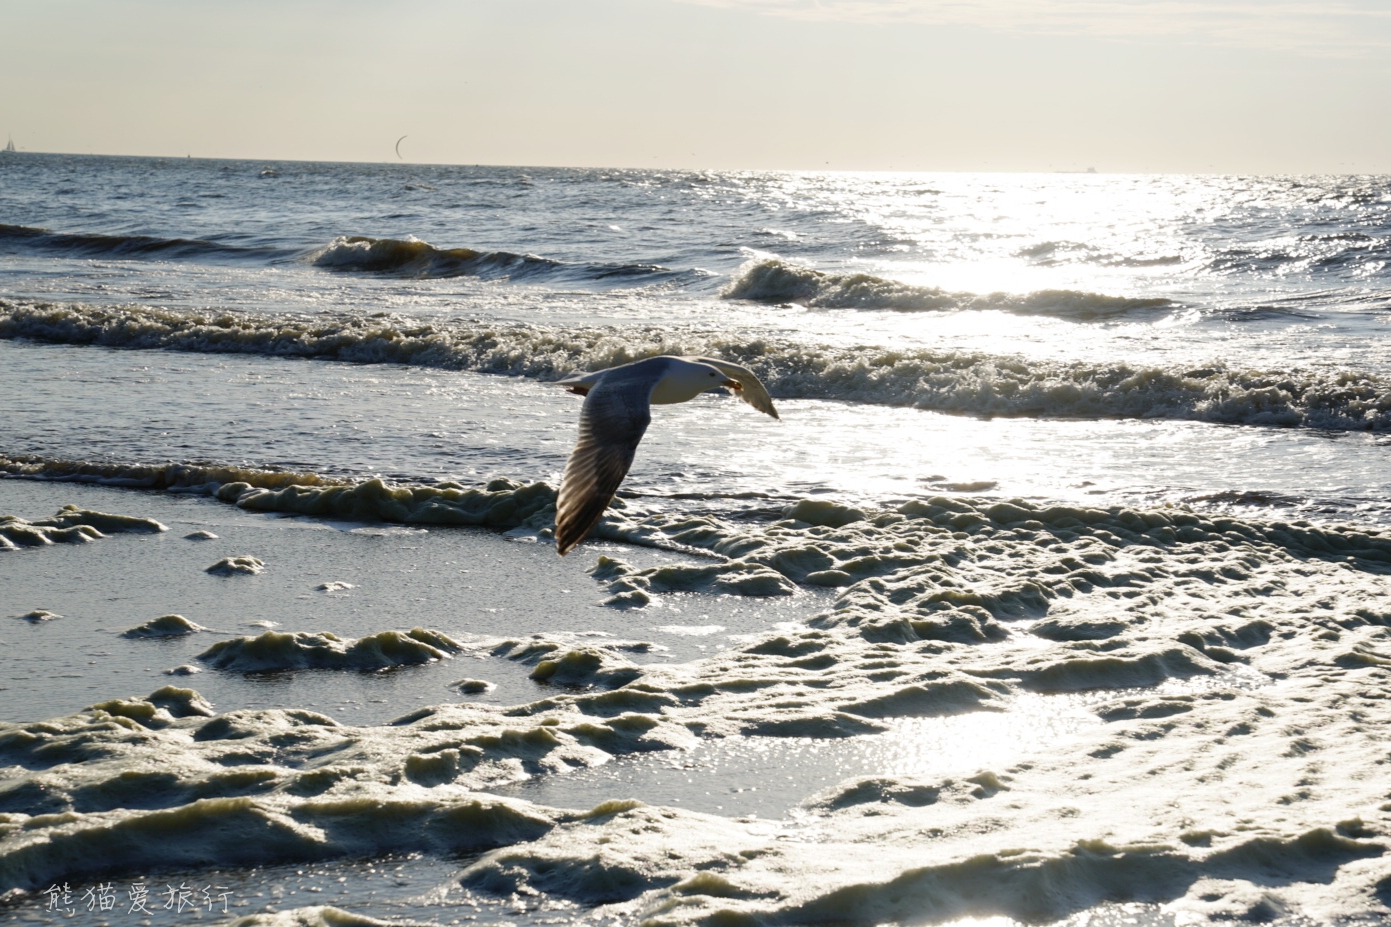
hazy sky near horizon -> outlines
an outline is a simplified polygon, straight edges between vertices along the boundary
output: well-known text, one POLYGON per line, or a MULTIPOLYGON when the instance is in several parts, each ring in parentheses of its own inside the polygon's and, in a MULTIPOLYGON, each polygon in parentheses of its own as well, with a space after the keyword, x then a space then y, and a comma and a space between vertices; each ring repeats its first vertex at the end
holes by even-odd
POLYGON ((357 0, 0 0, 0 131, 25 150, 201 157, 394 161, 397 137, 404 159, 417 162, 640 167, 877 170, 1042 170, 1391 173, 1391 0, 1262 3, 1255 0, 419 0, 407 4, 357 0))

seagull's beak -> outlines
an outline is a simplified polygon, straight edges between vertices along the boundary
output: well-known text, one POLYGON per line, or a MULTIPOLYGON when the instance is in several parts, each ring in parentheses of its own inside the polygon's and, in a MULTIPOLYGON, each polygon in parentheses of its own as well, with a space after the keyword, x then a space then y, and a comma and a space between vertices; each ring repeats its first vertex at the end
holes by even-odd
POLYGON ((727 379, 721 384, 735 391, 742 391, 743 387, 740 383, 731 379, 727 379))

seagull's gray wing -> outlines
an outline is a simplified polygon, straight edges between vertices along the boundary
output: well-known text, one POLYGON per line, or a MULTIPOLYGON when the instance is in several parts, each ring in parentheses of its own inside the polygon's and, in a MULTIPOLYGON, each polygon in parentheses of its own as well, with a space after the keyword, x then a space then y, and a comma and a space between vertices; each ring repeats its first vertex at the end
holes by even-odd
POLYGON ((578 441, 567 462, 557 502, 555 537, 558 553, 564 555, 586 537, 603 514, 630 467, 637 447, 650 422, 650 397, 665 368, 655 360, 613 369, 590 389, 582 406, 578 441))
POLYGON ((715 367, 732 380, 739 384, 737 395, 756 409, 776 419, 780 417, 765 386, 753 371, 741 365, 721 359, 699 356, 690 356, 682 359, 715 367))
POLYGON ((587 374, 577 374, 555 381, 555 385, 566 387, 568 392, 584 396, 597 384, 608 371, 607 369, 587 374))

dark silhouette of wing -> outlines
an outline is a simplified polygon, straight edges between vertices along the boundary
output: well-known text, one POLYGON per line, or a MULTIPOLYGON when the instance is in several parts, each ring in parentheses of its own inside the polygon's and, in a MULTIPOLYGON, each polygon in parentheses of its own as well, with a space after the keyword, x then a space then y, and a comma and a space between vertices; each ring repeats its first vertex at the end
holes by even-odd
POLYGON ((558 554, 564 555, 584 539, 603 515, 614 494, 629 470, 637 447, 650 422, 650 398, 666 367, 661 358, 611 370, 589 391, 582 406, 578 441, 568 460, 558 497, 555 533, 558 554))

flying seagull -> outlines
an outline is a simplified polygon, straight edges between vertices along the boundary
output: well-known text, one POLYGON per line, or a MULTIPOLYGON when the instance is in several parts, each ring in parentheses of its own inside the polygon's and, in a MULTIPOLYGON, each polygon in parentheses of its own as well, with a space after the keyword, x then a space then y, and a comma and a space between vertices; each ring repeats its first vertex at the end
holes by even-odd
POLYGON ((710 389, 728 386, 746 402, 774 418, 780 418, 765 387, 753 372, 736 363, 704 357, 660 356, 557 381, 570 392, 586 397, 580 415, 579 439, 568 460, 558 497, 555 536, 557 551, 563 556, 581 542, 598 522, 631 466, 637 447, 650 422, 650 405, 685 402, 710 389))

